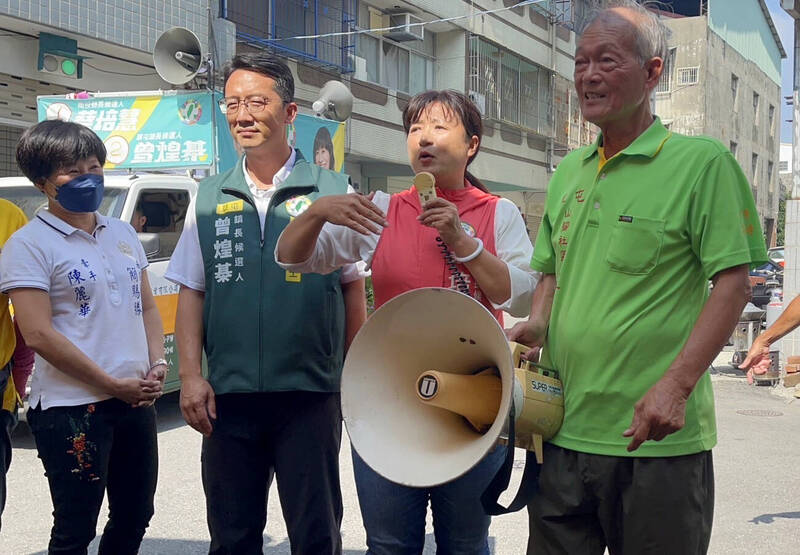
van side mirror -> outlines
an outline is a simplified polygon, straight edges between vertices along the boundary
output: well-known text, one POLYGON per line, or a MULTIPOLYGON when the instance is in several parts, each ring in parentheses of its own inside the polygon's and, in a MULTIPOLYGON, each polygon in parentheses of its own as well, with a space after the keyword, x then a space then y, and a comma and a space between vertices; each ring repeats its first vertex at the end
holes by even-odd
POLYGON ((160 239, 158 233, 151 233, 139 232, 137 235, 142 245, 148 260, 158 254, 160 250, 160 239))

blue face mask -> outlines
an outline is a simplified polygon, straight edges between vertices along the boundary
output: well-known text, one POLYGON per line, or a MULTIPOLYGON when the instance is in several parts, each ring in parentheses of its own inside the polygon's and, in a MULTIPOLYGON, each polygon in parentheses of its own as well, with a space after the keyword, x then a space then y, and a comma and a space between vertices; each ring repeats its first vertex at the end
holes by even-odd
POLYGON ((90 174, 81 175, 58 187, 55 198, 61 205, 65 209, 72 212, 93 212, 97 210, 103 198, 104 190, 104 175, 90 174))

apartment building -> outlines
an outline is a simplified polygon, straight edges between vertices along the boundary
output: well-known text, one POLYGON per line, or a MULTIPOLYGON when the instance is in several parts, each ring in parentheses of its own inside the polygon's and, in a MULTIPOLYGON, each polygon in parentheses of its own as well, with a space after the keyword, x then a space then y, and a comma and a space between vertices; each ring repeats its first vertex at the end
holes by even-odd
POLYGON ((558 162, 571 149, 594 140, 594 128, 582 120, 571 80, 576 30, 599 0, 546 0, 517 7, 519 0, 133 0, 46 0, 32 1, 0 0, 0 48, 10 54, 0 59, 0 176, 17 174, 13 151, 22 130, 37 120, 35 96, 82 91, 136 91, 177 88, 161 80, 153 68, 152 51, 158 36, 173 25, 193 31, 218 67, 236 52, 265 48, 287 58, 294 73, 301 112, 309 113, 322 85, 331 78, 345 81, 355 97, 354 112, 347 128, 345 169, 362 191, 380 190, 397 191, 409 186, 411 173, 407 161, 400 113, 411 96, 423 90, 452 88, 468 93, 484 114, 485 133, 481 152, 470 169, 495 192, 513 200, 526 218, 532 236, 537 230, 549 178, 558 162))
POLYGON ((329 79, 342 79, 348 84, 355 98, 354 111, 348 126, 345 170, 362 191, 382 190, 391 192, 408 188, 411 178, 400 114, 411 96, 427 89, 455 89, 468 93, 483 112, 485 131, 481 151, 470 169, 493 191, 514 201, 525 217, 532 236, 537 231, 547 185, 555 165, 572 148, 591 141, 595 136, 590 125, 582 120, 571 81, 576 28, 595 2, 547 1, 515 7, 517 0, 318 0, 314 3, 303 0, 224 0, 220 16, 236 24, 237 50, 267 49, 290 58, 296 78, 296 95, 302 111, 309 112, 321 86, 329 79))
POLYGON ((656 112, 670 129, 688 135, 708 135, 718 139, 728 146, 749 179, 768 245, 774 245, 780 190, 779 164, 780 152, 781 61, 786 54, 764 0, 694 0, 674 3, 669 10, 661 11, 662 18, 671 31, 669 55, 655 97, 656 112))
POLYGON ((235 25, 217 17, 219 1, 202 0, 0 0, 0 100, 0 177, 19 174, 14 158, 14 149, 23 129, 37 121, 36 96, 82 91, 101 92, 157 90, 174 88, 159 78, 153 66, 152 52, 154 44, 162 32, 173 26, 187 27, 197 35, 205 51, 213 50, 221 59, 233 55, 235 25), (215 41, 216 47, 209 50, 209 40, 215 41))

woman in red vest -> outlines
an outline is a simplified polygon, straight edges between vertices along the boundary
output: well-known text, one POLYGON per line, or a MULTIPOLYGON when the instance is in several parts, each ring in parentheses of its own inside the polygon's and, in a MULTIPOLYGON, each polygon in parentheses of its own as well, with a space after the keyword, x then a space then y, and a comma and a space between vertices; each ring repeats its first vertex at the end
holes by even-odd
MULTIPOLYGON (((533 249, 518 208, 510 201, 493 195, 466 169, 478 153, 482 135, 482 118, 477 108, 464 94, 452 90, 424 92, 412 98, 402 114, 410 163, 414 173, 431 172, 436 179, 436 197, 422 205, 415 186, 394 196, 378 191, 368 197, 357 195, 326 196, 318 200, 286 228, 276 248, 276 262, 291 271, 327 273, 347 263, 363 260, 371 267, 376 309, 397 295, 422 287, 445 287, 457 289, 478 299, 503 325, 503 311, 518 317, 527 316, 537 276, 529 267, 533 249)), ((354 471, 369 552, 375 555, 419 554, 424 548, 426 509, 430 500, 438 553, 489 554, 487 537, 490 520, 483 510, 479 497, 503 462, 505 448, 497 448, 464 476, 443 485, 430 488, 414 488, 396 484, 378 475, 353 451, 354 471)))

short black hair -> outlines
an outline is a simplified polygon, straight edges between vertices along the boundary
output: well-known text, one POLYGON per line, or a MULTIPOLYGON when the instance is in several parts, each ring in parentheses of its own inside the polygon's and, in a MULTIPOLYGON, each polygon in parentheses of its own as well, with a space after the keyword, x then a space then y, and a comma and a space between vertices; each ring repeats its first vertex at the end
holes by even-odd
POLYGON ((237 70, 246 70, 256 72, 271 78, 275 81, 274 89, 285 104, 294 100, 294 80, 291 70, 283 60, 271 54, 264 52, 254 52, 236 55, 223 67, 224 79, 223 90, 232 73, 237 70))
POLYGON ((315 136, 313 148, 313 154, 316 159, 316 153, 321 149, 326 149, 329 154, 329 169, 335 170, 335 165, 334 148, 329 130, 324 126, 319 128, 315 136))
POLYGON ((40 122, 27 129, 22 135, 16 148, 16 160, 21 171, 33 184, 39 184, 62 167, 95 156, 102 166, 106 162, 106 149, 100 138, 89 128, 77 123, 58 120, 49 120, 40 122))
MULTIPOLYGON (((446 90, 429 90, 418 94, 411 98, 403 111, 402 116, 403 125, 406 135, 409 134, 411 126, 418 121, 425 111, 429 109, 432 104, 440 103, 446 115, 452 115, 458 118, 466 131, 466 140, 476 135, 479 141, 478 146, 479 151, 483 133, 482 116, 476 104, 465 94, 457 90, 450 89, 446 90)), ((465 177, 472 185, 489 194, 488 188, 476 177, 467 171, 465 177)), ((477 151, 467 159, 467 166, 469 166, 477 155, 477 151)))

